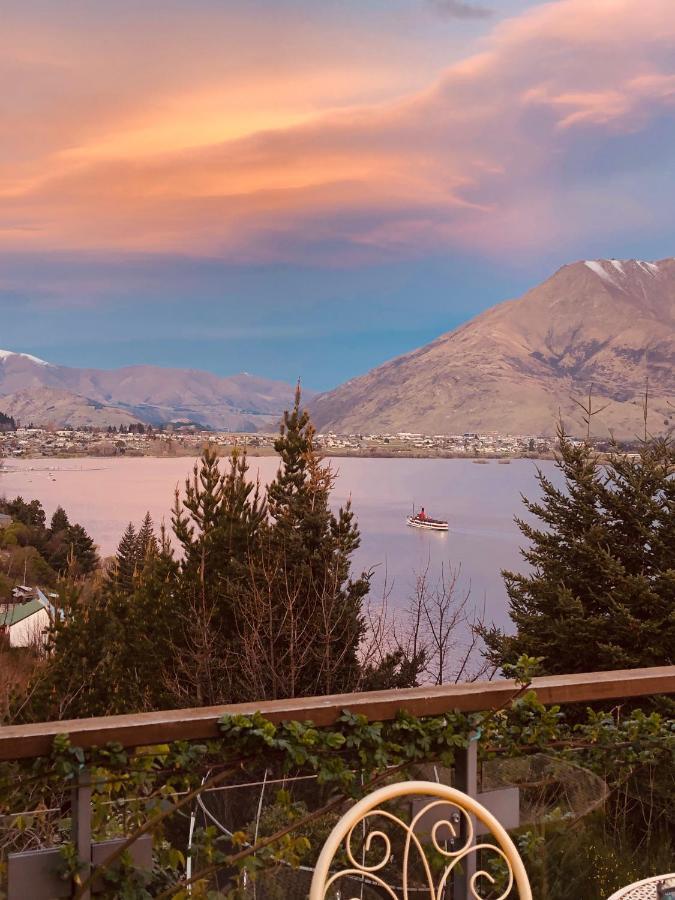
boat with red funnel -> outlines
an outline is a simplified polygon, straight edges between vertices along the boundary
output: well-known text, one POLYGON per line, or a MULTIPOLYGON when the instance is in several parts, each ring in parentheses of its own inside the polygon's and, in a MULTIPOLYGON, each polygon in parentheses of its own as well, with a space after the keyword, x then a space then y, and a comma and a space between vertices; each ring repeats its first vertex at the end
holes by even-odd
POLYGON ((435 531, 442 531, 447 532, 449 528, 448 522, 443 520, 433 518, 426 514, 424 507, 415 515, 414 510, 412 515, 408 516, 405 523, 410 527, 418 528, 435 531))

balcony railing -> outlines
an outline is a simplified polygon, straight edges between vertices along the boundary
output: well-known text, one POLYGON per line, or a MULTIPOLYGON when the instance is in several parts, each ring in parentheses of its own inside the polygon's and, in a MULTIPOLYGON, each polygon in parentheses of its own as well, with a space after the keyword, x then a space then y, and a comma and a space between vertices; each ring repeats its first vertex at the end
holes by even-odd
MULTIPOLYGON (((337 721, 344 710, 363 715, 370 721, 392 721, 401 710, 418 717, 436 716, 455 711, 468 713, 493 710, 507 706, 523 687, 512 680, 493 681, 280 700, 48 722, 0 728, 0 761, 10 761, 49 756, 57 735, 67 734, 73 746, 87 749, 115 742, 126 749, 182 741, 197 741, 220 737, 219 722, 224 715, 260 713, 272 722, 311 721, 317 726, 329 726, 337 721)), ((529 686, 543 705, 608 702, 654 695, 675 694, 675 666, 555 676, 536 677, 529 686)), ((73 792, 73 837, 84 872, 104 856, 99 845, 91 845, 90 810, 91 787, 85 776, 73 792)), ((457 752, 453 785, 470 796, 476 798, 478 790, 476 742, 466 750, 457 752)), ((454 896, 466 896, 460 882, 471 878, 471 868, 461 874, 454 896)), ((20 895, 12 892, 10 868, 10 897, 20 895)), ((33 892, 35 898, 48 895, 33 892)))
MULTIPOLYGON (((200 740, 219 737, 218 722, 223 715, 260 713, 271 721, 311 721, 319 727, 334 724, 344 709, 364 715, 371 721, 392 720, 400 710, 419 717, 438 715, 451 711, 476 712, 498 708, 509 702, 519 689, 515 682, 507 680, 458 684, 268 701, 69 720, 64 720, 0 728, 0 760, 11 760, 49 755, 55 735, 68 734, 73 745, 87 749, 114 741, 127 748, 181 740, 200 740)), ((532 680, 531 688, 543 705, 599 702, 644 696, 675 693, 675 666, 538 677, 532 680)))

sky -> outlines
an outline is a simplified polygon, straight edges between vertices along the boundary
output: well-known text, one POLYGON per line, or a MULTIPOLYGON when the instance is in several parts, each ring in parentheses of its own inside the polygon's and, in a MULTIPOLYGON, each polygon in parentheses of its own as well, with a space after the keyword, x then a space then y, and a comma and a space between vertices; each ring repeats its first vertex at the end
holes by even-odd
POLYGON ((518 295, 570 260, 601 257, 657 259, 675 254, 675 2, 666 0, 115 0, 4 0, 0 53, 0 346, 68 365, 110 367, 142 363, 209 369, 220 374, 245 371, 326 389, 442 334, 499 301, 518 295))

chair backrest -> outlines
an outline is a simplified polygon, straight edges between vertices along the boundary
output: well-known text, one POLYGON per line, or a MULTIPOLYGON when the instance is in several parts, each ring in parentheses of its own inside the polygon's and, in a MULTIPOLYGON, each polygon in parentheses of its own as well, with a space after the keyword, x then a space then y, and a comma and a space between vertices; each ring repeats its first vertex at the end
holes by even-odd
MULTIPOLYGON (((331 832, 318 859, 311 885, 309 900, 325 900, 341 883, 345 889, 357 883, 369 884, 394 900, 411 896, 427 896, 434 900, 441 898, 450 879, 479 851, 494 855, 492 859, 501 863, 507 883, 498 900, 506 899, 515 883, 521 900, 533 900, 526 871, 518 852, 507 832, 495 817, 473 798, 451 787, 428 781, 409 781, 383 787, 367 796, 347 811, 331 832), (414 805, 408 821, 383 807, 390 801, 419 797, 430 798, 428 802, 414 805), (474 816, 495 840, 495 844, 475 841, 474 816), (331 873, 331 865, 343 846, 346 862, 331 873), (413 860, 416 867, 418 886, 413 893, 410 870, 413 860), (428 850, 445 864, 440 869, 427 858, 428 850), (395 860, 395 884, 391 884, 391 859, 395 860), (442 833, 453 836, 452 842, 442 838, 442 833), (396 854, 392 856, 392 840, 396 846, 396 854), (421 833, 426 828, 427 841, 421 833)), ((495 885, 494 872, 483 868, 468 877, 467 898, 481 899, 479 891, 482 880, 495 885)), ((340 897, 352 897, 342 891, 340 897)))

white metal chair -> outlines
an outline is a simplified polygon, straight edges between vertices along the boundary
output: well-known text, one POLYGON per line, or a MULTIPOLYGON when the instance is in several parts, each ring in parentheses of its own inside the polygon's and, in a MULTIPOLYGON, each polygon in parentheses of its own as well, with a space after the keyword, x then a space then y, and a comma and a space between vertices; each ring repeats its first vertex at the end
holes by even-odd
MULTIPOLYGON (((521 900, 533 900, 526 871, 516 848, 507 832, 495 817, 473 798, 449 786, 427 781, 409 781, 383 787, 358 802, 341 818, 329 836, 318 859, 311 885, 309 900, 326 900, 331 888, 337 891, 340 880, 345 890, 355 884, 369 883, 394 900, 407 899, 412 892, 409 869, 414 857, 425 882, 423 892, 432 900, 440 900, 453 873, 479 850, 490 852, 502 861, 508 873, 508 884, 498 900, 506 899, 515 882, 521 900), (414 798, 420 796, 432 798, 413 814, 408 822, 382 807, 385 803, 405 797, 414 798), (428 828, 428 846, 448 862, 439 874, 433 874, 419 831, 422 818, 434 823, 428 828), (392 836, 399 833, 403 840, 401 860, 395 859, 397 885, 387 883, 385 868, 392 859, 392 836), (475 842, 474 817, 479 820, 497 843, 475 842), (346 866, 331 874, 330 867, 343 842, 347 860, 346 866), (447 842, 440 837, 440 829, 450 833, 460 846, 447 848, 447 842), (365 856, 376 852, 379 861, 367 863, 365 856), (353 848, 352 839, 357 828, 358 850, 353 848), (443 816, 439 818, 440 807, 446 807, 443 816), (386 823, 390 833, 383 831, 386 823)), ((483 878, 492 886, 496 880, 491 873, 484 869, 469 875, 467 887, 468 897, 480 900, 479 883, 483 878)), ((353 895, 341 891, 339 896, 346 900, 353 895)))
POLYGON ((613 894, 607 900, 658 900, 659 894, 659 885, 667 885, 672 888, 675 896, 675 873, 658 876, 645 879, 622 888, 613 894))

